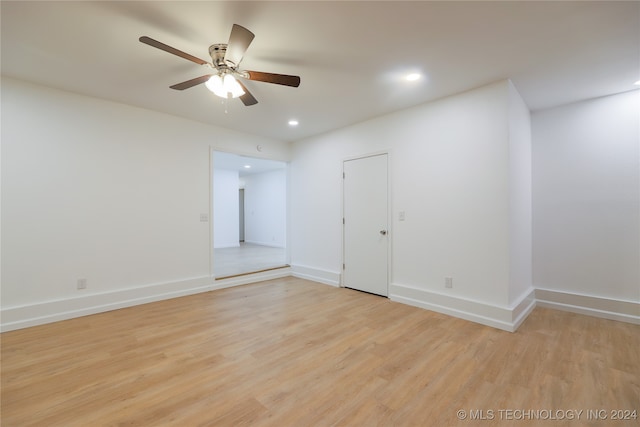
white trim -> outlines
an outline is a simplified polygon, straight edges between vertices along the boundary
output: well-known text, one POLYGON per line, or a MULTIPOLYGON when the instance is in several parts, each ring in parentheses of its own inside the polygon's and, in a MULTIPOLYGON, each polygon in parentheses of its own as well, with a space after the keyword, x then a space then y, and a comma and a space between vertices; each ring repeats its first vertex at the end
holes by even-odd
POLYGON ((281 244, 275 244, 267 242, 263 242, 250 240, 245 240, 244 243, 252 244, 260 246, 269 247, 273 248, 286 249, 286 246, 281 244))
POLYGON ((515 331, 536 306, 533 288, 519 299, 516 303, 509 307, 499 306, 482 302, 424 290, 409 286, 392 283, 390 287, 391 292, 389 298, 394 301, 434 311, 511 332, 515 331))
POLYGON ((517 330, 520 326, 526 319, 531 313, 537 305, 537 301, 535 299, 535 288, 529 288, 520 298, 516 300, 516 303, 511 306, 513 331, 517 330))
POLYGON ((289 160, 286 164, 286 207, 285 216, 286 214, 285 225, 285 260, 288 265, 292 264, 291 263, 291 220, 292 216, 291 211, 292 211, 291 202, 291 163, 289 160))
POLYGON ((341 275, 339 272, 335 272, 324 270, 302 265, 291 265, 291 275, 298 278, 314 281, 336 287, 341 287, 341 275))
POLYGON ((208 212, 209 224, 208 232, 209 270, 209 277, 212 282, 214 279, 214 274, 213 270, 214 266, 214 230, 213 223, 214 225, 213 210, 213 182, 214 150, 213 146, 209 145, 208 162, 209 169, 208 182, 208 212))
POLYGON ((1 323, 0 328, 2 332, 59 321, 148 303, 168 299, 204 292, 212 290, 210 277, 202 277, 182 281, 150 285, 109 292, 91 294, 72 298, 48 301, 27 305, 3 308, 0 312, 1 323))
POLYGON ((256 282, 291 276, 291 270, 289 267, 213 281, 208 277, 204 277, 175 282, 137 287, 112 292, 98 293, 77 297, 6 308, 0 309, 0 331, 4 332, 34 326, 80 317, 148 303, 256 282))
POLYGON ((546 289, 536 288, 535 293, 537 304, 542 307, 550 308, 619 321, 636 324, 640 324, 640 302, 632 301, 619 300, 588 295, 564 292, 546 289))
MULTIPOLYGON (((115 291, 0 309, 0 331, 4 332, 148 303, 262 281, 292 276, 340 288, 341 273, 300 265, 289 267, 213 281, 208 277, 203 277, 168 283, 143 286, 115 291)), ((500 306, 398 284, 391 283, 389 300, 437 312, 511 332, 515 332, 536 306, 545 307, 640 325, 640 302, 628 301, 542 289, 531 288, 510 306, 500 306)))
MULTIPOLYGON (((217 246, 213 248, 213 249, 215 253, 215 249, 225 249, 234 248, 238 248, 241 246, 239 241, 238 244, 234 244, 228 245, 217 246)), ((215 267, 214 268, 215 270, 215 267)))

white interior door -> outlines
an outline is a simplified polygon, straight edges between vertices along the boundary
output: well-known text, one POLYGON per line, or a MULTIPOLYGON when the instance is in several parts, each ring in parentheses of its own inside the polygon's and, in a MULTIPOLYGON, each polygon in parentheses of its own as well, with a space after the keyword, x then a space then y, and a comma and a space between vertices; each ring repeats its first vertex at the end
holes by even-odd
POLYGON ((344 229, 343 233, 344 245, 343 286, 388 297, 388 256, 389 248, 388 221, 388 194, 387 153, 351 160, 345 161, 343 165, 344 177, 343 183, 344 229))

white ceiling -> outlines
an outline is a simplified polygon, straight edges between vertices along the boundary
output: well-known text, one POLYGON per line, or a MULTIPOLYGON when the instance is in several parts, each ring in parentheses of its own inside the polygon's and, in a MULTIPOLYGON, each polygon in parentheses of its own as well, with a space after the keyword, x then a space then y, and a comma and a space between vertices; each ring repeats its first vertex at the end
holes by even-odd
POLYGON ((530 108, 534 110, 593 97, 633 90, 633 83, 640 78, 640 2, 440 2, 410 1, 307 2, 115 1, 109 2, 1 1, 1 69, 3 75, 87 95, 159 111, 283 141, 297 140, 510 77, 530 108), (249 28, 256 36, 240 67, 244 69, 302 76, 299 89, 251 81, 245 83, 260 104, 246 108, 239 100, 229 100, 227 108, 202 85, 181 92, 169 89, 170 85, 209 73, 191 62, 138 42, 143 34, 208 61, 208 45, 227 42, 233 22, 249 28), (412 84, 401 79, 408 71, 421 71, 425 78, 412 84), (291 118, 299 119, 300 125, 291 129, 286 123, 291 118))

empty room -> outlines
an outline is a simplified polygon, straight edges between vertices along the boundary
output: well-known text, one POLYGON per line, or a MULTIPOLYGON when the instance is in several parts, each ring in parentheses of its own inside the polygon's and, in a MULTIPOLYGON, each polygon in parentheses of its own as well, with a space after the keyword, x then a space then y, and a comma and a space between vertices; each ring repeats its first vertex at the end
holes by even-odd
POLYGON ((1 228, 0 339, 1 354, 0 423, 3 427, 50 426, 628 426, 640 424, 640 2, 636 1, 0 1, 1 228))

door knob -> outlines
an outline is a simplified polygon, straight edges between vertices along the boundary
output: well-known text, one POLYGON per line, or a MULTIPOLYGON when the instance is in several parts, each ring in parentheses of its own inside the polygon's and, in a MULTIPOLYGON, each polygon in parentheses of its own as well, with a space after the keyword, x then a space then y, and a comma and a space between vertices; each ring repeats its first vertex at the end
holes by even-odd
POLYGON ((387 234, 387 230, 380 230, 380 232, 378 232, 382 235, 386 235, 387 234))

